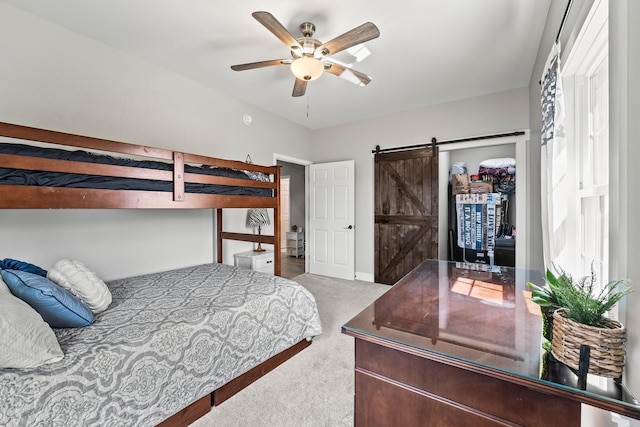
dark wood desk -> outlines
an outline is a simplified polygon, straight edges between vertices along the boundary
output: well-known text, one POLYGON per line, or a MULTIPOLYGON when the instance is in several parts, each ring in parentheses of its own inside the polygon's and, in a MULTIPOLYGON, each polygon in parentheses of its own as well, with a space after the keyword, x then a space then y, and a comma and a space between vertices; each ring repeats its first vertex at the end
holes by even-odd
POLYGON ((540 309, 531 301, 527 281, 544 284, 540 273, 500 266, 496 271, 476 271, 467 265, 441 261, 425 261, 401 280, 370 306, 343 326, 343 333, 355 337, 355 425, 360 426, 531 426, 580 426, 581 403, 640 419, 640 406, 626 388, 610 379, 590 376, 586 391, 575 388, 578 379, 569 369, 542 354, 540 309))

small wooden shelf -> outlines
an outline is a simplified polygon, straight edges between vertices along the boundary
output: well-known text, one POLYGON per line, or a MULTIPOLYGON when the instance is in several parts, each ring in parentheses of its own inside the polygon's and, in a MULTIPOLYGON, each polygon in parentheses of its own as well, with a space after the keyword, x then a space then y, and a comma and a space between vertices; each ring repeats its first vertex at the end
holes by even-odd
POLYGON ((286 248, 288 256, 296 257, 305 257, 305 247, 304 232, 286 232, 286 248))

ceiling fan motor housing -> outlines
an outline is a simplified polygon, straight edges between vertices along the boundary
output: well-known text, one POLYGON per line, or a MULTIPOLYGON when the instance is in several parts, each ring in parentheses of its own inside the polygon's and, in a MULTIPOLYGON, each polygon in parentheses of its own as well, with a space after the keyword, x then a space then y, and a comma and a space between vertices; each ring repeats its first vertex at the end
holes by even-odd
POLYGON ((309 22, 303 22, 300 26, 300 31, 303 35, 305 37, 312 37, 316 29, 315 25, 313 23, 309 22))
POLYGON ((319 40, 309 37, 306 37, 297 39, 298 42, 302 48, 302 52, 298 47, 291 49, 291 53, 293 57, 298 58, 296 57, 307 56, 314 57, 315 50, 322 44, 319 40))

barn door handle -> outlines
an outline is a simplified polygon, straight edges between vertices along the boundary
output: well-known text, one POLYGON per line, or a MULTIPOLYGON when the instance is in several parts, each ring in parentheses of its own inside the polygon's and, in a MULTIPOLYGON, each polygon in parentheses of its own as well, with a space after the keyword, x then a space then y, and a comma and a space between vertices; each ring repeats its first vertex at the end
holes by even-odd
POLYGON ((354 226, 352 225, 348 225, 350 226, 345 227, 345 229, 349 229, 349 230, 354 228, 354 226))

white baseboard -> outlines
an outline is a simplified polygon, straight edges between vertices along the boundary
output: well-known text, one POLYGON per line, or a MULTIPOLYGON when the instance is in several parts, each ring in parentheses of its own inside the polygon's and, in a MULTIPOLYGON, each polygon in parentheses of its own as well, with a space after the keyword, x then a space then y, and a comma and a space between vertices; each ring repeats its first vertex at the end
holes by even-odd
POLYGON ((356 272, 355 275, 355 279, 361 281, 370 282, 374 282, 374 275, 369 273, 356 272))

